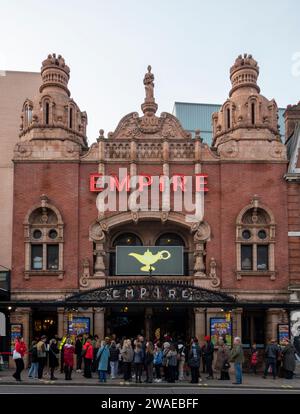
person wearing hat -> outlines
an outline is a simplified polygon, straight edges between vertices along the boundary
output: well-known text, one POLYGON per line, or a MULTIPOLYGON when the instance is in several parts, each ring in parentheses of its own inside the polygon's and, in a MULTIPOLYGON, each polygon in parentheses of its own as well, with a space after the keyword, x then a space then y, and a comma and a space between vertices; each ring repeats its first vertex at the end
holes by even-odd
POLYGON ((209 375, 208 375, 207 379, 213 379, 213 371, 212 367, 214 354, 214 346, 211 340, 210 336, 204 336, 205 344, 203 348, 202 348, 204 356, 205 363, 206 369, 209 375))
POLYGON ((47 337, 44 335, 43 335, 37 344, 37 348, 38 364, 38 378, 41 379, 42 379, 43 375, 43 371, 47 361, 46 347, 47 337))

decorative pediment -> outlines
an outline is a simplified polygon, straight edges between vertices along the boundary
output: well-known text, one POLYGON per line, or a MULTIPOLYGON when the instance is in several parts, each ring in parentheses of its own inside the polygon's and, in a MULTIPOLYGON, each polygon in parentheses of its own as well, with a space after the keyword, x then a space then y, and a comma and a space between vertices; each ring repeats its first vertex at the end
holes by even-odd
POLYGON ((115 131, 108 134, 108 138, 114 139, 143 138, 157 138, 164 139, 171 138, 186 139, 191 138, 191 134, 183 129, 177 118, 170 114, 165 112, 161 113, 160 117, 156 117, 157 105, 154 96, 154 76, 149 65, 143 81, 145 88, 145 99, 141 106, 144 115, 140 117, 137 112, 130 113, 121 119, 115 131))
POLYGON ((178 119, 171 114, 164 112, 158 117, 154 114, 139 116, 138 112, 133 112, 122 118, 115 131, 108 134, 108 138, 113 139, 124 138, 122 139, 135 138, 141 139, 154 138, 152 137, 163 139, 170 138, 187 139, 191 138, 191 134, 183 129, 178 119))

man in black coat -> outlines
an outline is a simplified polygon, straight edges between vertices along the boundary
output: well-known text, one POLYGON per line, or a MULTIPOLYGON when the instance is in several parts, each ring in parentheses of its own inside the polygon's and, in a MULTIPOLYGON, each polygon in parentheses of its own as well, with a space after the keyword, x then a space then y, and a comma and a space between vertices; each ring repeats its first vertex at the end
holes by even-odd
POLYGON ((208 375, 207 379, 213 379, 213 371, 212 366, 214 354, 214 346, 211 340, 210 336, 205 336, 205 342, 206 342, 203 348, 202 347, 205 363, 206 369, 209 375, 208 375))

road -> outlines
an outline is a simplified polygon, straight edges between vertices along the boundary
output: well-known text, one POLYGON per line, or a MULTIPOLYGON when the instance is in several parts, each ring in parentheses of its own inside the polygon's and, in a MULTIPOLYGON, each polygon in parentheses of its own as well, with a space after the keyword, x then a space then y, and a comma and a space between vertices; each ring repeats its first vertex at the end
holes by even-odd
POLYGON ((110 387, 106 386, 102 388, 101 386, 78 386, 74 385, 70 386, 66 385, 41 385, 17 385, 0 385, 0 394, 74 394, 94 394, 107 395, 120 394, 124 395, 129 394, 139 394, 144 395, 157 394, 175 396, 186 394, 278 394, 282 395, 293 394, 300 394, 300 391, 287 388, 278 389, 249 388, 245 387, 241 388, 238 387, 234 388, 214 388, 197 386, 199 387, 164 387, 160 388, 125 386, 116 386, 110 387))

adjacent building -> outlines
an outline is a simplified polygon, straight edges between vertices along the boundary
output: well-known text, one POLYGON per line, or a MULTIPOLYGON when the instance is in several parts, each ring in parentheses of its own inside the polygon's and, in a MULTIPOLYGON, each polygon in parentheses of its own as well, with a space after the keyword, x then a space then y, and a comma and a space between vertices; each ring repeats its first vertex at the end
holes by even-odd
MULTIPOLYGON (((213 137, 212 122, 212 116, 214 112, 218 112, 221 108, 221 105, 217 104, 200 103, 182 102, 175 102, 173 109, 173 115, 177 117, 181 123, 184 128, 188 131, 194 136, 196 131, 199 129, 201 132, 201 136, 204 142, 210 146, 212 142, 213 137)), ((279 130, 281 137, 284 143, 285 131, 285 125, 284 116, 285 108, 278 108, 278 118, 279 130)))

